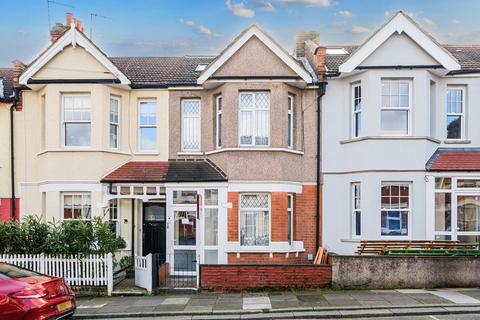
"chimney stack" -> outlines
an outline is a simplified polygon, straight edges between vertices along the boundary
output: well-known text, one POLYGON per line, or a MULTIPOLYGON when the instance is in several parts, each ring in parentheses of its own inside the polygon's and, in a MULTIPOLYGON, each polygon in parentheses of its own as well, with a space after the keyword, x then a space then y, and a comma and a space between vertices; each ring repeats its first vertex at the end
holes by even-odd
POLYGON ((306 52, 305 43, 308 39, 312 41, 318 45, 320 44, 320 40, 319 33, 315 31, 307 31, 301 30, 303 31, 298 32, 296 36, 295 37, 295 49, 294 55, 297 57, 305 57, 306 52))
POLYGON ((72 13, 68 12, 67 14, 66 12, 66 22, 64 26, 61 22, 57 22, 52 28, 50 32, 50 36, 51 40, 52 43, 59 39, 65 32, 67 29, 71 27, 72 22, 74 23, 76 30, 77 28, 80 32, 84 32, 84 27, 81 21, 75 18, 74 18, 72 13))
MULTIPOLYGON (((14 60, 13 62, 12 60, 13 68, 12 66, 13 74, 12 80, 13 86, 13 88, 16 88, 20 86, 19 83, 19 79, 23 71, 25 70, 26 66, 24 63, 19 60, 14 60)), ((22 102, 21 95, 17 98, 18 100, 16 108, 18 111, 22 110, 22 102)))
POLYGON ((322 46, 318 46, 315 51, 315 62, 316 60, 315 66, 317 74, 319 81, 324 81, 325 77, 326 67, 326 52, 327 48, 322 46))

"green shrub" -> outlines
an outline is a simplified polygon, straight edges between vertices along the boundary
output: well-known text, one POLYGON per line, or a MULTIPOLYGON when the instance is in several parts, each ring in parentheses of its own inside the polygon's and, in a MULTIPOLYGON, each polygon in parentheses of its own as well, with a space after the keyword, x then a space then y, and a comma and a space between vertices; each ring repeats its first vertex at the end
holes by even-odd
POLYGON ((125 241, 121 238, 117 238, 112 231, 108 222, 104 222, 98 217, 94 218, 90 221, 74 220, 44 223, 37 216, 28 216, 20 222, 16 221, 0 222, 0 253, 9 254, 36 254, 40 253, 51 254, 94 254, 112 253, 125 247, 125 241))

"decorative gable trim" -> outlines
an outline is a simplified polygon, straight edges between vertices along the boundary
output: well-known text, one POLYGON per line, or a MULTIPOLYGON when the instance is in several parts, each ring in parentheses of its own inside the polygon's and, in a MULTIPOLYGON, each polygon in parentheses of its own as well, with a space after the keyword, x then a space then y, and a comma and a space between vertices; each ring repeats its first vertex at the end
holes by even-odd
POLYGON ((427 33, 407 15, 400 11, 388 21, 349 57, 343 64, 339 66, 339 72, 343 72, 347 73, 351 72, 357 67, 370 55, 378 48, 394 33, 402 34, 404 32, 422 48, 427 52, 448 71, 460 70, 461 67, 457 60, 446 50, 441 46, 427 33))
POLYGON ((312 76, 297 63, 293 57, 288 54, 285 50, 263 31, 256 25, 252 25, 240 34, 240 36, 229 45, 202 73, 196 82, 201 85, 206 81, 230 58, 251 38, 255 36, 261 41, 286 64, 304 80, 308 83, 312 83, 312 76))
POLYGON ((30 65, 20 77, 19 82, 22 85, 27 85, 29 79, 33 77, 38 71, 67 46, 72 45, 74 48, 78 45, 82 47, 103 65, 110 72, 119 79, 121 84, 128 85, 132 82, 110 61, 106 55, 102 52, 81 32, 76 28, 74 23, 72 23, 69 30, 67 31, 45 51, 30 65))

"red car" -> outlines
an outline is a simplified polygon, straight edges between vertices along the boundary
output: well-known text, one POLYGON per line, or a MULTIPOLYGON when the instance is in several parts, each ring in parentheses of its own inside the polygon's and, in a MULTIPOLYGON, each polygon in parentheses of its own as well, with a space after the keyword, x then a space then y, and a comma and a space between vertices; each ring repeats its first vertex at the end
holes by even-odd
POLYGON ((61 319, 71 317, 74 313, 76 308, 75 297, 74 293, 62 278, 53 277, 41 274, 12 265, 0 262, 0 320, 15 320, 19 319, 26 320, 61 319))

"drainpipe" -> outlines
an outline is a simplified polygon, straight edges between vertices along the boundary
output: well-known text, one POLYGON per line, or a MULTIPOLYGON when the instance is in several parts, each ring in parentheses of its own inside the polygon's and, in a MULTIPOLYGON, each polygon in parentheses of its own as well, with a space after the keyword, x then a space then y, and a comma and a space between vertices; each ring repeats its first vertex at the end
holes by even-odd
POLYGON ((11 178, 11 220, 13 221, 15 220, 16 204, 15 199, 16 201, 15 190, 15 162, 14 149, 15 151, 14 144, 14 112, 16 109, 18 100, 18 96, 20 91, 17 87, 14 90, 14 95, 13 102, 10 108, 10 144, 11 178))
POLYGON ((135 199, 131 199, 131 221, 132 226, 131 233, 131 254, 133 258, 134 256, 135 236, 135 199))
POLYGON ((320 223, 321 225, 320 205, 320 201, 321 193, 320 189, 321 185, 321 151, 322 147, 321 140, 321 106, 322 98, 325 93, 326 82, 322 81, 317 83, 319 87, 317 91, 317 148, 316 153, 317 151, 316 186, 317 187, 316 194, 316 251, 317 253, 320 246, 320 234, 321 230, 320 223))

